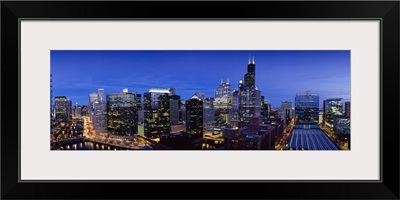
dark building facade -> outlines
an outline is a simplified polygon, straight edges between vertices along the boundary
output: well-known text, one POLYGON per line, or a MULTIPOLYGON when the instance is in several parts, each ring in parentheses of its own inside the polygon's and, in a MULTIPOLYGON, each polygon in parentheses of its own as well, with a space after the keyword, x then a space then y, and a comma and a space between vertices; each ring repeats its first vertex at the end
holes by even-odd
POLYGON ((186 132, 190 134, 191 135, 193 139, 198 139, 203 137, 203 101, 199 98, 196 96, 192 96, 190 100, 186 101, 186 132))
POLYGON ((171 129, 171 125, 178 124, 179 120, 180 100, 180 96, 175 95, 175 88, 161 89, 152 88, 147 92, 143 94, 144 99, 143 103, 144 113, 144 133, 146 137, 159 137, 160 134, 165 134, 170 133, 171 129))
POLYGON ((107 128, 109 133, 113 135, 123 136, 127 136, 137 134, 138 130, 138 119, 137 98, 137 94, 134 92, 129 92, 124 89, 124 91, 120 93, 108 94, 106 98, 107 100, 107 128))
POLYGON ((282 131, 281 126, 268 124, 263 124, 261 115, 258 117, 251 117, 248 125, 240 128, 237 127, 233 128, 225 128, 223 131, 223 135, 225 142, 225 149, 230 150, 275 150, 275 139, 279 131, 282 131))
POLYGON ((345 116, 350 117, 351 115, 351 107, 350 103, 351 105, 350 101, 346 101, 348 102, 345 102, 345 116))

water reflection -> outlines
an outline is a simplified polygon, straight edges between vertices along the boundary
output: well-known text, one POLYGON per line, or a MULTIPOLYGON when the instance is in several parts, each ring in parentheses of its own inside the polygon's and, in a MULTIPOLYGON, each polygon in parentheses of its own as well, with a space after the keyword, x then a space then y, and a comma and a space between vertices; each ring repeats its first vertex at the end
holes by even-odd
POLYGON ((102 144, 100 144, 92 142, 82 142, 84 143, 73 144, 56 147, 56 150, 129 150, 126 148, 116 147, 114 146, 102 144))

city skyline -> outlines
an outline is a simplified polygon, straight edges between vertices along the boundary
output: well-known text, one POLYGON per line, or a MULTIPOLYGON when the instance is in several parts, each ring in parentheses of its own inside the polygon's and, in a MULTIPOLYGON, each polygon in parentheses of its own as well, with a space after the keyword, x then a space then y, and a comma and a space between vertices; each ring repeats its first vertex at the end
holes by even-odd
POLYGON ((271 102, 272 107, 280 107, 281 102, 288 101, 293 102, 297 93, 309 90, 318 94, 321 100, 318 107, 322 108, 322 100, 335 97, 341 98, 345 101, 350 101, 350 51, 341 51, 337 50, 309 51, 300 50, 296 51, 212 51, 178 51, 174 50, 160 51, 89 51, 57 50, 51 52, 52 96, 65 96, 75 104, 87 105, 89 100, 88 96, 91 92, 95 92, 100 88, 104 88, 105 94, 109 94, 122 91, 123 88, 128 88, 130 92, 141 94, 148 92, 150 88, 176 88, 176 93, 181 96, 181 100, 188 100, 196 92, 202 92, 207 97, 215 97, 214 93, 221 81, 229 81, 232 89, 238 89, 239 80, 243 80, 243 75, 247 70, 248 61, 254 57, 256 66, 256 85, 265 99, 271 102))

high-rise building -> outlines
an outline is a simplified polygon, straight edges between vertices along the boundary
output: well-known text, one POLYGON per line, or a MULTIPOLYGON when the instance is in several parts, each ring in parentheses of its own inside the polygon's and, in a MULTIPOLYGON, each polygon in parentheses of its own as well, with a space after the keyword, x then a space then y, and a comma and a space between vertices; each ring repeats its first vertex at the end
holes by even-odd
POLYGON ((232 108, 229 110, 228 121, 228 125, 231 127, 238 127, 239 125, 239 109, 237 108, 232 108))
POLYGON ((169 97, 169 101, 170 117, 170 123, 171 125, 175 125, 179 124, 179 118, 180 100, 180 96, 176 95, 171 95, 167 97, 169 97))
POLYGON ((351 122, 349 117, 345 116, 335 116, 335 117, 333 121, 334 132, 336 135, 343 134, 350 134, 351 130, 350 131, 350 126, 351 122))
POLYGON ((241 79, 239 82, 239 126, 247 125, 250 117, 257 117, 261 115, 261 107, 260 109, 261 101, 261 93, 255 85, 255 63, 254 58, 250 63, 250 58, 248 65, 247 72, 244 77, 244 83, 241 79))
POLYGON ((124 89, 123 92, 111 94, 108 94, 106 98, 107 112, 107 128, 109 133, 113 135, 117 135, 121 136, 137 134, 138 130, 138 119, 137 98, 137 94, 134 92, 130 92, 126 89, 124 89))
POLYGON ((263 119, 264 123, 270 116, 271 108, 271 104, 269 100, 265 100, 264 98, 264 103, 262 104, 263 106, 261 110, 262 121, 263 119))
POLYGON ((345 115, 346 117, 350 117, 351 115, 351 110, 350 101, 346 101, 345 104, 345 115))
POLYGON ((99 103, 103 103, 105 100, 104 92, 104 88, 99 88, 98 91, 98 101, 99 103))
POLYGON ((97 134, 107 134, 108 121, 107 120, 107 102, 106 104, 104 97, 102 101, 101 102, 100 97, 98 101, 97 99, 93 104, 93 109, 94 111, 92 124, 94 125, 94 128, 97 134))
POLYGON ((237 90, 233 90, 232 93, 232 108, 235 109, 239 109, 239 91, 237 90))
POLYGON ((181 100, 180 104, 178 105, 180 105, 179 112, 179 120, 180 124, 182 122, 186 122, 186 102, 185 100, 181 100))
MULTIPOLYGON (((220 98, 222 98, 226 96, 232 96, 232 89, 231 91, 229 80, 227 82, 223 82, 223 81, 222 79, 220 85, 216 88, 215 93, 215 99, 220 98)), ((195 95, 197 95, 196 92, 195 95)))
POLYGON ((55 99, 54 108, 55 120, 60 121, 71 121, 72 119, 72 104, 71 100, 67 99, 66 96, 56 96, 55 99))
POLYGON ((319 96, 317 93, 313 93, 310 91, 304 91, 306 92, 297 93, 295 99, 295 116, 297 121, 301 123, 302 122, 318 122, 319 116, 319 96))
POLYGON ((144 110, 143 109, 142 101, 141 94, 137 94, 137 109, 140 111, 144 110))
POLYGON ((332 128, 333 128, 335 115, 336 116, 342 116, 343 114, 343 105, 342 98, 329 98, 324 101, 324 107, 325 113, 324 111, 325 125, 326 125, 332 128))
POLYGON ((282 118, 284 121, 285 128, 287 126, 293 116, 292 115, 292 102, 286 101, 285 101, 281 103, 282 117, 282 118))
POLYGON ((232 127, 238 127, 239 119, 239 91, 237 90, 233 90, 232 93, 232 106, 230 110, 229 109, 228 120, 228 125, 232 127))
POLYGON ((80 104, 79 106, 77 102, 73 109, 73 116, 76 117, 81 117, 82 116, 81 112, 82 114, 82 107, 80 104))
POLYGON ((83 105, 81 109, 81 116, 88 116, 88 109, 87 111, 88 107, 85 105, 83 105))
POLYGON ((175 94, 175 89, 173 88, 162 89, 158 88, 152 88, 148 92, 144 93, 144 105, 143 103, 144 111, 144 133, 146 137, 157 137, 161 134, 170 133, 171 129, 171 116, 172 118, 172 123, 176 125, 179 121, 179 108, 180 96, 175 94))
POLYGON ((98 100, 99 98, 99 97, 98 93, 94 92, 93 92, 89 94, 89 98, 88 109, 90 119, 93 120, 94 110, 93 106, 94 102, 98 100))
POLYGON ((214 128, 215 126, 215 113, 214 102, 214 98, 208 97, 209 98, 205 98, 203 102, 203 122, 204 120, 203 126, 205 130, 209 130, 214 128))
POLYGON ((203 102, 201 99, 194 95, 195 96, 192 96, 190 100, 186 101, 186 132, 187 132, 191 135, 193 139, 198 139, 203 137, 203 102))
POLYGON ((222 79, 220 85, 216 88, 215 95, 214 103, 215 113, 215 127, 219 128, 223 128, 227 126, 228 125, 228 121, 229 111, 232 107, 232 92, 230 88, 230 84, 228 80, 228 82, 223 82, 222 79))

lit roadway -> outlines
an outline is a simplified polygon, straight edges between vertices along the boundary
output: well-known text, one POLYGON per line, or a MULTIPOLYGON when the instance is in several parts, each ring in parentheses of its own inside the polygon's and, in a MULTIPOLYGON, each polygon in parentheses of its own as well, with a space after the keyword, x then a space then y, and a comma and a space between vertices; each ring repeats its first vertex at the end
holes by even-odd
POLYGON ((84 116, 84 136, 90 141, 107 145, 111 145, 113 146, 132 149, 139 149, 139 146, 144 146, 145 144, 149 145, 149 142, 144 140, 140 137, 134 138, 134 141, 129 140, 125 139, 113 138, 111 137, 107 138, 106 136, 98 135, 96 133, 90 120, 88 116, 84 116))
POLYGON ((214 137, 204 136, 203 139, 215 141, 224 142, 224 138, 218 137, 214 137))
POLYGON ((292 129, 293 131, 294 123, 294 119, 293 117, 290 123, 289 123, 284 131, 283 135, 281 139, 275 147, 276 150, 286 150, 286 143, 287 145, 289 138, 290 140, 292 129))
POLYGON ((323 130, 328 137, 342 150, 349 150, 347 146, 337 141, 337 136, 332 132, 330 128, 326 126, 320 125, 321 130, 323 130))

